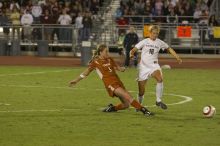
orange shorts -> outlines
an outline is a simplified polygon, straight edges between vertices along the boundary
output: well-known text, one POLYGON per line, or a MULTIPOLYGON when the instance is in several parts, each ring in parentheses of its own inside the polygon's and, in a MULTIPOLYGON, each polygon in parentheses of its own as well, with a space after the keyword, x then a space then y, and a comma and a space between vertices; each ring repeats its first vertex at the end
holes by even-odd
POLYGON ((116 95, 114 93, 115 89, 119 88, 120 87, 124 89, 125 89, 125 88, 122 82, 115 82, 111 84, 110 83, 107 87, 106 85, 106 89, 108 92, 109 96, 113 97, 116 95))

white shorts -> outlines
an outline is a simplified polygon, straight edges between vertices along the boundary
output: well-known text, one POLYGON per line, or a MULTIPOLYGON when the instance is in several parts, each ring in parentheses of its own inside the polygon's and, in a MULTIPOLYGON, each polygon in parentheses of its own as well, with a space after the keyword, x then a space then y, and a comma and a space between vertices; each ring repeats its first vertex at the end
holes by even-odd
MULTIPOLYGON (((150 76, 151 78, 152 73, 157 70, 160 70, 161 71, 160 65, 157 63, 155 64, 154 63, 150 64, 140 65, 139 68, 138 81, 141 81, 149 79, 150 76)), ((162 75, 162 72, 161 73, 162 75)))

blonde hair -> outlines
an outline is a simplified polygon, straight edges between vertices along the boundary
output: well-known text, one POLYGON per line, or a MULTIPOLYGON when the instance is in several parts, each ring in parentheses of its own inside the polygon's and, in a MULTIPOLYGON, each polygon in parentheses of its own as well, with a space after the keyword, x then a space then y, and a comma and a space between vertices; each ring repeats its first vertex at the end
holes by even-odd
POLYGON ((149 32, 153 32, 151 31, 156 30, 159 32, 160 32, 160 27, 157 25, 151 25, 149 28, 149 32))
POLYGON ((107 45, 103 44, 100 44, 97 48, 93 53, 92 59, 88 62, 90 63, 91 62, 100 55, 100 51, 101 53, 106 47, 107 49, 107 45))

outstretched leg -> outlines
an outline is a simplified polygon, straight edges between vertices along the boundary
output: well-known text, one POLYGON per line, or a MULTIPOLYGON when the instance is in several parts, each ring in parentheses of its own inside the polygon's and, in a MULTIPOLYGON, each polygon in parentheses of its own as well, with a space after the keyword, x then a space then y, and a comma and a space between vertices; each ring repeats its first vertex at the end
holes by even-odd
POLYGON ((114 92, 117 97, 119 97, 119 99, 120 99, 122 103, 116 106, 115 107, 116 110, 120 110, 125 109, 129 107, 129 105, 131 105, 137 109, 141 111, 146 115, 152 115, 154 114, 149 111, 134 99, 132 97, 129 92, 128 92, 124 89, 120 87, 116 89, 115 90, 114 92))

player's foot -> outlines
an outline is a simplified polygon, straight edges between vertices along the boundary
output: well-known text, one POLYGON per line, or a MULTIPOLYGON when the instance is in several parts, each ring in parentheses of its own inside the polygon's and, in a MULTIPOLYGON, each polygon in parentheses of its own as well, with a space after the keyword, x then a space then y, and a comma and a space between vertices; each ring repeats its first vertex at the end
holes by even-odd
POLYGON ((167 110, 167 105, 165 103, 161 102, 156 102, 156 106, 157 106, 165 110, 166 108, 167 110))
POLYGON ((140 109, 141 113, 142 111, 144 115, 147 116, 153 116, 154 114, 154 113, 149 111, 147 108, 143 107, 140 109))
POLYGON ((114 104, 109 104, 106 108, 101 111, 106 112, 116 112, 117 111, 113 105, 114 104))

